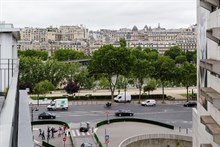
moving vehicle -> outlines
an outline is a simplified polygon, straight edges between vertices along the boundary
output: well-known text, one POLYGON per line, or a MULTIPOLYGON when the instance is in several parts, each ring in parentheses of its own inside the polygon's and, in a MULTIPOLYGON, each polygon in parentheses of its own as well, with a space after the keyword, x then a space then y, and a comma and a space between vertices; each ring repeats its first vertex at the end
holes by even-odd
POLYGON ((156 100, 152 99, 147 99, 149 100, 146 100, 142 102, 141 103, 142 106, 156 106, 156 100))
POLYGON ((66 98, 64 99, 58 99, 52 100, 50 105, 47 106, 47 108, 49 111, 52 110, 58 110, 59 109, 64 110, 68 110, 68 99, 66 98))
POLYGON ((115 112, 115 116, 133 116, 135 114, 133 113, 129 110, 117 110, 119 111, 115 112))
POLYGON ((92 144, 90 143, 83 143, 82 142, 81 147, 92 147, 92 144))
POLYGON ((44 113, 39 114, 38 119, 55 119, 57 117, 53 114, 48 112, 42 112, 44 113))
POLYGON ((189 101, 187 102, 182 106, 187 107, 193 107, 197 106, 197 102, 195 101, 189 101))
POLYGON ((126 93, 121 93, 115 97, 114 100, 114 101, 119 103, 122 102, 131 102, 131 95, 128 93, 124 94, 126 93))
POLYGON ((80 130, 79 128, 80 132, 87 132, 88 131, 90 127, 88 122, 81 122, 80 125, 80 130))

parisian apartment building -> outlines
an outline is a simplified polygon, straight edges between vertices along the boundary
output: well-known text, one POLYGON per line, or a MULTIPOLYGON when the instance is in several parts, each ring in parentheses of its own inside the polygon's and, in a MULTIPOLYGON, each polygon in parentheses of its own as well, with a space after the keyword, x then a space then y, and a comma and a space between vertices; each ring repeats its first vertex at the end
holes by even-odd
POLYGON ((107 44, 111 44, 116 47, 120 46, 119 41, 121 38, 126 39, 127 47, 131 48, 139 46, 147 48, 152 48, 157 50, 161 54, 162 54, 171 47, 176 45, 180 47, 184 51, 192 51, 196 50, 197 41, 196 36, 196 25, 193 25, 187 28, 173 29, 167 29, 160 27, 159 23, 157 27, 153 28, 147 25, 140 29, 138 29, 136 25, 132 28, 122 28, 118 30, 102 29, 95 31, 90 30, 83 25, 75 26, 66 26, 42 28, 25 27, 20 30, 21 38, 19 42, 18 48, 21 50, 33 49, 40 50, 45 50, 49 52, 49 56, 55 49, 71 49, 85 52, 85 53, 89 54, 95 50, 99 49, 103 45, 107 44))
POLYGON ((197 14, 198 34, 197 61, 198 77, 197 75, 198 80, 197 87, 198 91, 197 100, 198 102, 197 109, 193 109, 193 119, 192 117, 193 125, 193 147, 220 147, 220 0, 197 0, 197 14))

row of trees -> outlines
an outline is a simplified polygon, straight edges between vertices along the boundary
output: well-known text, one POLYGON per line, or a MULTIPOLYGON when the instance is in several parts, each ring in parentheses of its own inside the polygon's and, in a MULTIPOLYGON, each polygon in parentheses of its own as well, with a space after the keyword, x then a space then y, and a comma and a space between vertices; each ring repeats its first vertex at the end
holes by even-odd
MULTIPOLYGON (((98 50, 93 52, 91 57, 87 56, 80 52, 69 50, 57 50, 52 57, 48 58, 47 59, 44 51, 19 51, 20 63, 20 87, 23 88, 29 87, 32 92, 39 93, 46 90, 39 89, 42 87, 42 81, 47 83, 49 82, 56 88, 64 86, 69 93, 76 92, 76 88, 84 88, 93 89, 99 85, 99 88, 109 88, 111 91, 111 96, 113 101, 115 88, 120 89, 125 88, 129 84, 135 85, 139 90, 139 99, 140 101, 143 87, 144 87, 144 91, 150 91, 155 89, 155 81, 161 85, 163 95, 164 93, 164 88, 167 84, 178 85, 176 86, 183 85, 187 88, 188 93, 188 86, 196 85, 196 52, 183 52, 176 46, 165 52, 164 56, 159 55, 155 49, 136 47, 138 48, 126 48, 126 42, 122 39, 120 42, 121 47, 115 47, 111 45, 104 45, 98 50), (81 68, 80 64, 76 63, 69 63, 59 62, 61 61, 72 60, 82 58, 90 58, 89 64, 87 68, 81 68)), ((52 86, 43 86, 46 87, 50 87, 50 91, 52 86)))
MULTIPOLYGON (((107 78, 110 86, 112 100, 113 102, 114 92, 120 75, 127 79, 133 79, 136 83, 139 90, 139 100, 140 102, 141 94, 144 82, 147 78, 154 79, 160 81, 162 89, 163 99, 164 101, 164 88, 166 85, 166 83, 173 83, 173 85, 178 85, 183 84, 187 89, 187 101, 188 99, 188 87, 196 84, 196 69, 195 65, 196 57, 196 52, 182 52, 179 47, 175 46, 169 50, 165 52, 164 56, 159 55, 157 51, 153 49, 147 48, 143 49, 140 47, 130 49, 125 47, 122 39, 120 47, 115 47, 111 45, 105 45, 98 50, 94 52, 89 63, 88 67, 89 71, 92 75, 96 75, 103 76, 107 78)), ((151 88, 150 86, 145 88, 151 88)))

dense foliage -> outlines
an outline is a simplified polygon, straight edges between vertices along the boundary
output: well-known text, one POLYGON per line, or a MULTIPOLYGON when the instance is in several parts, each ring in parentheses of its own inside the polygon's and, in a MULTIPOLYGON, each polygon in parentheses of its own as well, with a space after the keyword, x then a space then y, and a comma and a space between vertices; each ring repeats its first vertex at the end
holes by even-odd
POLYGON ((82 67, 80 63, 72 62, 59 62, 62 61, 67 61, 77 59, 88 58, 81 52, 70 50, 56 50, 52 57, 51 56, 48 60, 46 52, 38 51, 19 51, 20 63, 20 88, 30 88, 31 92, 37 92, 35 87, 39 87, 39 83, 46 80, 52 84, 56 88, 64 88, 70 94, 77 92, 79 88, 94 89, 100 88, 101 89, 110 89, 112 100, 116 89, 125 89, 128 85, 136 86, 139 90, 139 100, 141 99, 142 89, 145 92, 153 91, 158 85, 162 87, 162 94, 164 94, 164 87, 168 85, 177 86, 185 86, 188 92, 188 87, 196 85, 196 52, 187 51, 185 52, 175 45, 165 52, 164 56, 160 55, 155 49, 138 47, 134 48, 126 48, 126 43, 124 39, 120 39, 120 47, 115 47, 111 45, 105 45, 93 52, 90 59, 87 67, 82 67))

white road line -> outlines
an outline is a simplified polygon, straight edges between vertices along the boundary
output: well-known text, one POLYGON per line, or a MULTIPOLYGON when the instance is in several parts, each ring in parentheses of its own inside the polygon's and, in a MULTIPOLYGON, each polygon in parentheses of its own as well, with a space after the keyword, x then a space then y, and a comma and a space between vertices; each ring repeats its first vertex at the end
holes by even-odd
POLYGON ((85 136, 85 133, 84 132, 80 133, 84 136, 85 136))
POLYGON ((79 130, 76 130, 77 137, 78 136, 80 136, 80 134, 79 130))
POLYGON ((75 130, 71 130, 73 138, 74 137, 76 136, 76 135, 74 131, 75 130))
POLYGON ((90 135, 89 131, 88 133, 87 131, 87 135, 90 135))

